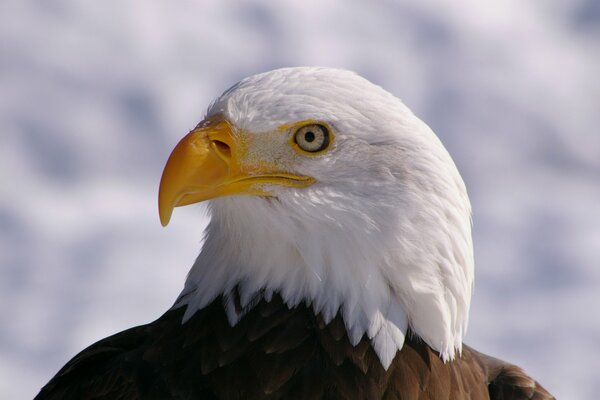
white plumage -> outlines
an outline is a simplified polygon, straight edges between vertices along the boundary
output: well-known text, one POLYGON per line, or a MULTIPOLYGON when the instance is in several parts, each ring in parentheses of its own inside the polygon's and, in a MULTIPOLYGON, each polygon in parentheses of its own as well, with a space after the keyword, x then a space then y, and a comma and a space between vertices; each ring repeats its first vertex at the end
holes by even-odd
MULTIPOLYGON (((381 88, 348 71, 310 67, 281 69, 246 78, 225 92, 208 110, 208 116, 221 114, 247 136, 247 159, 277 164, 278 169, 314 177, 318 182, 301 190, 272 184, 268 189, 277 197, 234 196, 210 200, 209 208, 212 218, 206 232, 204 246, 190 273, 175 307, 188 305, 184 321, 221 294, 227 294, 238 286, 242 304, 249 310, 258 298, 278 291, 290 307, 305 302, 328 321, 341 311, 350 340, 356 344, 366 332, 385 369, 389 366, 397 351, 402 348, 409 327, 446 360, 452 360, 461 348, 467 325, 473 278, 473 259, 469 201, 464 184, 451 158, 435 134, 398 99, 381 88), (330 125, 335 136, 332 148, 321 156, 307 157, 294 152, 278 127, 303 120, 320 120, 330 125)), ((242 315, 226 300, 230 324, 235 324, 242 315)))

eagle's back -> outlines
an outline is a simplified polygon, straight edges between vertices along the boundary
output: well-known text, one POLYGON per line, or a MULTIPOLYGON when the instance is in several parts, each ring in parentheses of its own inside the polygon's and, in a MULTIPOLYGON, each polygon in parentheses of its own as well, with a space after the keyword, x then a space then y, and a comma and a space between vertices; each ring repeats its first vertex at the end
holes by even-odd
POLYGON ((277 295, 269 302, 262 300, 255 306, 233 327, 229 326, 220 297, 182 325, 184 308, 172 309, 152 323, 127 330, 102 340, 84 350, 67 363, 42 390, 36 399, 411 399, 489 399, 526 399, 548 399, 553 397, 517 367, 481 354, 465 346, 461 357, 452 362, 444 363, 436 352, 416 337, 409 337, 387 371, 383 369, 366 336, 355 347, 350 344, 340 315, 327 325, 304 304, 290 310, 277 295))

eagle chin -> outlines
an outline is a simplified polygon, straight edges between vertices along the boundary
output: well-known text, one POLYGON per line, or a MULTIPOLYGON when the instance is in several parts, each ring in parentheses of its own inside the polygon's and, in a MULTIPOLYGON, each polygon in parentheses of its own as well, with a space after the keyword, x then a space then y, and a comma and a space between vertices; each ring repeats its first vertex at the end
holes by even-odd
POLYGON ((154 322, 125 331, 95 343, 70 360, 40 392, 38 399, 120 398, 203 399, 550 399, 551 395, 518 367, 487 356, 464 345, 473 283, 473 255, 469 198, 453 161, 435 134, 396 97, 352 72, 327 68, 303 67, 276 70, 246 78, 223 93, 209 108, 205 119, 178 143, 165 166, 159 189, 159 212, 162 225, 167 225, 175 207, 206 201, 211 215, 202 249, 174 306, 154 322))

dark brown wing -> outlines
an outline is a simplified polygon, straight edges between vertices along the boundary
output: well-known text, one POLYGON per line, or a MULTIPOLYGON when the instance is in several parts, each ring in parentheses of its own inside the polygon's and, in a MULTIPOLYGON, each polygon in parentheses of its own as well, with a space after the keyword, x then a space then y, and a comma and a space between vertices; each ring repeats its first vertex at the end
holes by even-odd
POLYGON ((488 385, 491 381, 490 393, 510 393, 509 387, 517 387, 523 380, 509 380, 512 369, 493 365, 482 355, 466 347, 461 358, 449 363, 443 363, 437 354, 417 338, 409 338, 387 371, 383 369, 367 338, 363 338, 356 347, 349 343, 340 315, 327 325, 305 305, 290 310, 277 295, 271 302, 262 301, 246 314, 235 327, 229 327, 220 298, 181 325, 184 309, 170 310, 155 322, 125 331, 94 344, 72 359, 40 392, 38 399, 408 399, 488 399, 488 385))
MULTIPOLYGON (((164 340, 164 336, 174 332, 181 321, 181 312, 168 312, 159 319, 150 324, 129 329, 95 343, 78 354, 65 365, 40 392, 35 399, 156 399, 183 398, 176 396, 177 387, 171 384, 165 376, 164 366, 152 358, 156 351, 163 353, 173 350, 169 347, 181 345, 181 338, 175 334, 170 341, 164 340)), ((165 361, 171 366, 175 364, 179 351, 173 351, 165 361)))
POLYGON ((488 377, 490 398, 493 400, 548 400, 555 398, 536 381, 525 373, 520 367, 516 366, 478 352, 465 345, 465 350, 471 353, 477 358, 488 377))

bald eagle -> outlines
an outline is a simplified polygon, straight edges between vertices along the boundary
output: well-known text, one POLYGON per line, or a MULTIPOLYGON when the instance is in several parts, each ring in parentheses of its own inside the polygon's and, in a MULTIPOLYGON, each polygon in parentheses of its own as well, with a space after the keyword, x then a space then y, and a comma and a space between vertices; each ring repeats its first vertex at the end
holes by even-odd
POLYGON ((518 367, 480 353, 462 343, 467 329, 474 271, 470 205, 465 186, 449 154, 434 133, 396 97, 352 72, 327 68, 305 67, 280 69, 249 77, 224 92, 209 108, 205 119, 177 144, 164 169, 159 192, 159 214, 163 226, 169 222, 174 207, 206 201, 211 218, 202 248, 174 305, 156 321, 121 332, 93 344, 70 360, 39 393, 38 399, 547 399, 552 396, 518 367))

